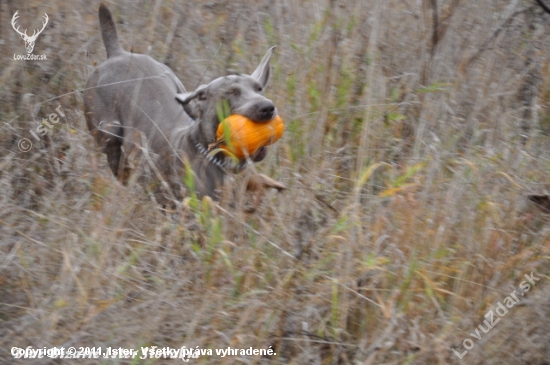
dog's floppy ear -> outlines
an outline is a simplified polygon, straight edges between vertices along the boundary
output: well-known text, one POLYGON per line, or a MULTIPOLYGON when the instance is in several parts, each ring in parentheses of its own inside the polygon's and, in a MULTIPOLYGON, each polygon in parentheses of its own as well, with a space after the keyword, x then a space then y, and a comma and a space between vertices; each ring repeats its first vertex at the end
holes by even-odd
POLYGON ((184 93, 180 93, 176 94, 176 99, 180 104, 185 105, 187 104, 196 97, 196 92, 186 92, 184 93))
POLYGON ((195 90, 196 91, 176 94, 176 99, 183 107, 187 114, 193 118, 198 118, 196 108, 192 106, 191 101, 195 99, 202 101, 206 99, 206 85, 202 85, 195 90))
POLYGON ((271 72, 270 61, 273 52, 274 46, 269 49, 262 59, 260 63, 256 69, 251 75, 251 77, 259 81, 261 85, 265 88, 269 80, 271 72))
POLYGON ((191 92, 187 92, 176 94, 176 98, 178 102, 185 106, 187 104, 192 100, 197 98, 202 101, 206 99, 206 91, 207 85, 201 85, 195 90, 191 92))

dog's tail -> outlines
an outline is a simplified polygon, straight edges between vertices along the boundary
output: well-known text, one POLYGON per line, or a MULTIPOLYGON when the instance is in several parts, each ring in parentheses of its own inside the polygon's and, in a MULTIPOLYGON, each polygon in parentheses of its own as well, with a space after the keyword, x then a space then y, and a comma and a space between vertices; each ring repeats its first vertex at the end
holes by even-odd
POLYGON ((102 36, 106 50, 108 59, 109 58, 116 56, 124 52, 118 41, 118 37, 115 23, 114 22, 111 13, 105 5, 101 2, 99 9, 99 19, 102 36))

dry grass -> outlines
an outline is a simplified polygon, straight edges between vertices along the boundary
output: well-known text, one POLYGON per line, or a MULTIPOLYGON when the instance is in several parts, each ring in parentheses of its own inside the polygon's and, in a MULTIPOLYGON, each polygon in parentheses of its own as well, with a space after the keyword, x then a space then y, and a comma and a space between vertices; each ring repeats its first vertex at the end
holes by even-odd
MULTIPOLYGON (((255 1, 109 1, 123 46, 167 63, 189 89, 231 71, 250 72, 270 45, 278 45, 268 96, 277 104, 288 130, 257 169, 285 183, 290 189, 280 194, 270 193, 257 215, 249 216, 230 204, 186 199, 178 212, 166 217, 140 186, 120 187, 85 129, 80 91, 95 63, 105 59, 97 22, 97 3, 55 1, 0 4, 4 65, 0 75, 0 155, 0 363, 14 363, 10 347, 91 346, 137 348, 142 346, 220 348, 275 348, 276 356, 201 357, 194 363, 363 364, 550 364, 549 218, 528 206, 525 195, 550 191, 550 117, 546 108, 550 98, 550 17, 528 0, 350 1, 259 0, 255 1), (487 312, 519 286, 524 274, 534 271, 542 280, 479 341, 470 336, 487 312), (21 22, 37 22, 45 11, 51 22, 37 41, 34 54, 47 53, 48 61, 13 61, 11 54, 25 52, 20 37, 7 26, 15 9, 21 12, 21 22), (61 104, 67 117, 27 154, 20 153, 16 144, 61 104), (471 338, 475 345, 460 362, 450 348, 464 350, 462 340, 471 338)), ((78 360, 78 364, 143 363, 135 360, 78 360)), ((173 361, 146 360, 147 365, 173 361)), ((45 358, 35 363, 58 363, 45 358)))

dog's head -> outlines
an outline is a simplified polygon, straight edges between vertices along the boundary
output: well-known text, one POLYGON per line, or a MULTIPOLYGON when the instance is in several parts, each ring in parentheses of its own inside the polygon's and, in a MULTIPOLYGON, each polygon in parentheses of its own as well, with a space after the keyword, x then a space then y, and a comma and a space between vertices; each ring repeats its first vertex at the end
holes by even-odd
MULTIPOLYGON (((216 133, 220 120, 220 115, 224 110, 224 105, 229 107, 228 114, 238 114, 257 122, 267 122, 277 115, 277 110, 272 101, 263 96, 263 92, 268 83, 270 76, 270 60, 274 46, 267 52, 254 72, 250 75, 230 75, 216 79, 208 84, 199 86, 195 91, 175 95, 176 99, 182 104, 186 112, 193 118, 199 121, 202 137, 207 144, 213 143, 216 139, 216 133)), ((255 161, 259 161, 265 157, 265 147, 252 156, 255 161)))

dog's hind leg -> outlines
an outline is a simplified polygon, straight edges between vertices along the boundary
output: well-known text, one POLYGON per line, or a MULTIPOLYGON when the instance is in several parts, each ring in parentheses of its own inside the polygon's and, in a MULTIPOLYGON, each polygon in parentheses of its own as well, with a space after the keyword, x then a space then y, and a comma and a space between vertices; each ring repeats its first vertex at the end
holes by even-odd
POLYGON ((119 164, 123 154, 121 146, 122 146, 122 127, 120 122, 116 121, 109 122, 101 121, 98 126, 94 134, 96 139, 96 141, 101 148, 102 152, 106 154, 109 166, 114 175, 118 177, 119 164))
POLYGON ((132 175, 142 164, 143 151, 147 144, 146 139, 143 133, 137 130, 135 130, 130 132, 126 130, 123 143, 123 150, 120 156, 117 177, 119 181, 126 185, 132 175))

